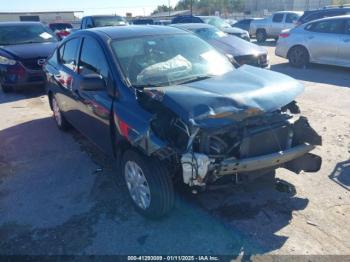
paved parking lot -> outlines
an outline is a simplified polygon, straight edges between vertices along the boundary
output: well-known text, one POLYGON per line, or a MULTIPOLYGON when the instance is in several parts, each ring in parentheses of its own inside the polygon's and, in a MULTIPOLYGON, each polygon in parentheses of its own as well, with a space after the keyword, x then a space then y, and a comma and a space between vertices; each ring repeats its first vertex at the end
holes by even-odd
POLYGON ((313 65, 305 69, 290 68, 286 60, 275 57, 273 43, 267 43, 271 58, 272 70, 287 74, 303 82, 306 88, 305 92, 297 101, 312 124, 323 137, 324 146, 316 150, 323 158, 322 170, 315 174, 307 173, 296 175, 286 170, 278 170, 278 177, 283 183, 273 186, 262 181, 246 186, 236 186, 226 190, 209 192, 193 196, 179 192, 175 208, 168 218, 156 221, 145 220, 134 211, 118 179, 112 160, 106 158, 89 142, 74 131, 63 133, 56 128, 45 96, 39 90, 6 95, 0 91, 0 254, 220 254, 345 254, 350 255, 350 144, 350 78, 349 69, 313 65))

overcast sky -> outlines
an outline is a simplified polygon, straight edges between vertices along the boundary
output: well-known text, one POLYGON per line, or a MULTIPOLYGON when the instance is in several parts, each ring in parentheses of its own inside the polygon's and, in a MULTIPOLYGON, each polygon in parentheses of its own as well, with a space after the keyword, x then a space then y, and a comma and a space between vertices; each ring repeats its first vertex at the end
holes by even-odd
MULTIPOLYGON (((125 15, 126 12, 130 12, 134 15, 141 15, 148 14, 154 10, 156 6, 164 4, 168 5, 168 0, 97 0, 58 0, 54 1, 50 0, 1 0, 2 3, 0 8, 0 12, 9 12, 44 11, 61 11, 65 10, 72 11, 84 11, 84 15, 99 14, 116 14, 125 15)), ((170 0, 171 5, 175 5, 179 0, 170 0)))

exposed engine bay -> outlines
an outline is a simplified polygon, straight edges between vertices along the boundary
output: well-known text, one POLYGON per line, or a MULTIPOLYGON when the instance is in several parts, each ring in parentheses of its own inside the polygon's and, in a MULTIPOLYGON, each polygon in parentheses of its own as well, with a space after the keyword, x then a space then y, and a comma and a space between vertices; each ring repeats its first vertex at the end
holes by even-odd
MULTIPOLYGON (((243 174, 261 170, 273 170, 279 167, 284 167, 296 173, 302 170, 312 172, 318 171, 321 165, 321 158, 308 152, 322 144, 322 139, 311 127, 306 118, 300 115, 300 111, 295 101, 271 113, 252 112, 252 116, 240 121, 236 121, 235 124, 218 128, 214 126, 210 128, 204 128, 196 125, 194 120, 188 124, 170 110, 162 105, 154 96, 140 92, 139 99, 142 106, 154 114, 150 127, 151 131, 159 138, 167 142, 167 147, 153 153, 165 161, 170 161, 169 165, 171 170, 177 170, 176 166, 181 166, 183 182, 188 185, 203 187, 227 175, 243 174)), ((228 113, 208 117, 216 118, 225 117, 230 117, 228 113)))

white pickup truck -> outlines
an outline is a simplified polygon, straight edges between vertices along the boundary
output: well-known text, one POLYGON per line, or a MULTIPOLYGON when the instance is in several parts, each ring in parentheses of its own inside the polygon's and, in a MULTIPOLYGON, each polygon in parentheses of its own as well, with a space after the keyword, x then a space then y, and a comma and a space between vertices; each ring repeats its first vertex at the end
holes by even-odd
POLYGON ((252 20, 250 28, 250 33, 251 37, 255 37, 259 43, 263 43, 268 38, 273 38, 277 39, 282 30, 287 29, 291 29, 295 27, 297 21, 303 14, 303 12, 291 11, 280 11, 282 12, 277 12, 266 18, 257 20, 252 20))

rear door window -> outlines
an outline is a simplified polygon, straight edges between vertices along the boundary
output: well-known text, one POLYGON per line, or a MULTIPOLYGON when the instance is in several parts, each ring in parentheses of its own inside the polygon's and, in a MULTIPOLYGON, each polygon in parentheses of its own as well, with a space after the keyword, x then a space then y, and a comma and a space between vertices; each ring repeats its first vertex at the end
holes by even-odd
POLYGON ((288 23, 293 23, 298 20, 299 16, 299 15, 292 13, 290 13, 286 15, 286 19, 285 22, 288 23))
POLYGON ((283 21, 284 15, 285 14, 276 14, 274 15, 273 16, 272 22, 273 21, 275 23, 281 23, 283 21))
POLYGON ((339 20, 334 20, 322 21, 310 24, 305 29, 309 31, 321 33, 336 34, 343 34, 344 32, 344 20, 339 20))

